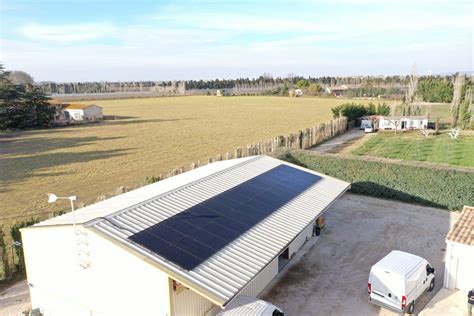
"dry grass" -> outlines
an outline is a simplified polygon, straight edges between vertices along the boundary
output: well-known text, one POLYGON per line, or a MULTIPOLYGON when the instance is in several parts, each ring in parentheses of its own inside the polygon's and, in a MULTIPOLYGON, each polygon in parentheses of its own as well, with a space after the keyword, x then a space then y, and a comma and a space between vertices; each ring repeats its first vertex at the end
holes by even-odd
POLYGON ((187 97, 117 100, 109 100, 90 102, 103 106, 105 115, 114 115, 122 117, 118 120, 75 127, 31 131, 0 135, 0 224, 30 217, 46 218, 55 210, 68 208, 67 204, 50 205, 46 203, 46 192, 54 192, 60 195, 78 194, 81 203, 93 203, 99 195, 115 191, 120 186, 134 187, 141 184, 145 177, 164 173, 177 166, 189 166, 190 162, 204 159, 233 149, 238 146, 316 125, 331 118, 330 108, 348 100, 337 99, 262 97, 235 97, 221 98, 197 96, 187 97))

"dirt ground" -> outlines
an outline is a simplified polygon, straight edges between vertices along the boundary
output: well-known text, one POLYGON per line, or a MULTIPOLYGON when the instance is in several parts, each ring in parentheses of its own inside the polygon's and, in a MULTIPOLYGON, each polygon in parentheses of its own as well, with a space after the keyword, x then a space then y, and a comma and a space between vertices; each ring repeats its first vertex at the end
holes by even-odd
POLYGON ((117 118, 99 123, 79 126, 0 134, 0 223, 6 231, 10 223, 34 217, 45 219, 54 211, 65 210, 69 207, 67 203, 47 204, 46 192, 53 192, 59 195, 79 195, 77 206, 95 202, 98 197, 104 194, 111 194, 124 185, 131 188, 142 184, 146 177, 168 174, 169 170, 181 166, 188 169, 192 162, 203 161, 253 142, 291 133, 307 127, 316 126, 331 119, 331 107, 350 101, 342 99, 263 97, 232 97, 220 98, 209 96, 180 97, 89 101, 103 107, 104 115, 117 118))
POLYGON ((26 281, 21 281, 9 287, 0 293, 0 315, 9 316, 19 315, 21 312, 29 310, 31 307, 29 289, 26 281))
POLYGON ((392 250, 402 250, 425 258, 436 268, 436 286, 434 291, 424 295, 416 303, 416 314, 423 308, 442 286, 443 281, 445 246, 444 237, 460 214, 449 211, 356 195, 346 194, 332 206, 326 214, 327 223, 319 239, 306 255, 288 269, 280 278, 276 280, 261 297, 284 309, 288 315, 396 315, 396 314, 371 304, 367 301, 367 281, 371 266, 392 250))
POLYGON ((359 128, 354 128, 343 134, 338 136, 331 139, 308 150, 317 152, 328 153, 337 153, 349 144, 353 143, 364 137, 369 134, 365 134, 364 130, 360 130, 359 128))

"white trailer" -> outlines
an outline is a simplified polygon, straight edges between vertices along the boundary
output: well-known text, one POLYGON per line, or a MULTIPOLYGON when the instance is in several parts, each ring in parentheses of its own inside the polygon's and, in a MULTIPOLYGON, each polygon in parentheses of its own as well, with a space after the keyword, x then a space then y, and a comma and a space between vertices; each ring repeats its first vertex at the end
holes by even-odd
POLYGON ((410 314, 414 312, 415 302, 424 292, 433 290, 435 283, 435 269, 430 265, 428 261, 418 256, 397 250, 391 252, 372 267, 369 275, 368 286, 369 302, 376 305, 401 312, 407 311, 410 314))

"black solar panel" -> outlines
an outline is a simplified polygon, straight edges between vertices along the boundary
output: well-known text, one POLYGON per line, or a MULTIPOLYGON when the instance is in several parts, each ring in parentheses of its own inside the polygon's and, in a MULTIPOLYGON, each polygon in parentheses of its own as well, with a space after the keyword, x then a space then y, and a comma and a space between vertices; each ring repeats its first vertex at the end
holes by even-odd
POLYGON ((285 165, 280 165, 258 176, 148 228, 129 237, 130 240, 187 270, 191 270, 270 215, 321 179, 319 176, 285 165))

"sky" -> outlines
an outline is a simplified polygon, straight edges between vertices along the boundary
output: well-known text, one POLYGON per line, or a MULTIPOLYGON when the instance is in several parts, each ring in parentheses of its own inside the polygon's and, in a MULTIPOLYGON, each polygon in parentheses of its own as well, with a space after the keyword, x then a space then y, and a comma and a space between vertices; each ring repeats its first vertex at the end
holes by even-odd
POLYGON ((290 73, 306 76, 379 75, 409 74, 415 62, 418 74, 436 73, 448 73, 473 70, 474 18, 472 1, 458 0, 359 0, 292 1, 268 0, 221 1, 83 0, 0 0, 0 61, 9 70, 22 70, 31 74, 36 81, 109 81, 176 80, 257 77, 264 73, 285 77, 290 73))

